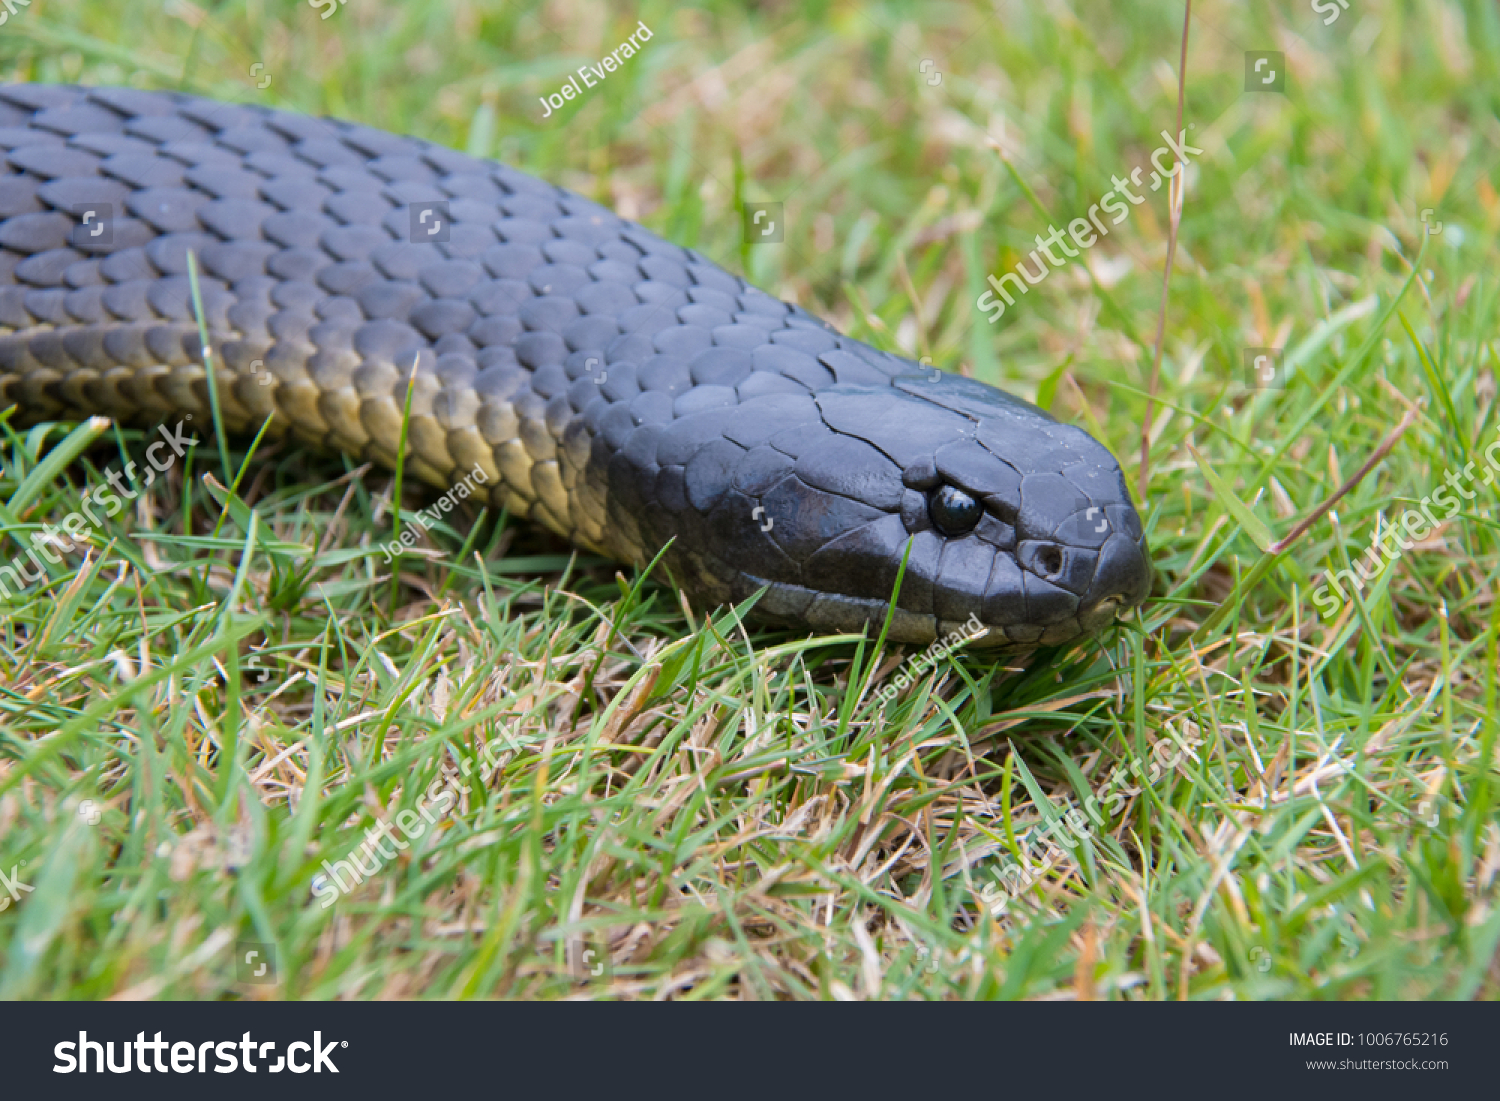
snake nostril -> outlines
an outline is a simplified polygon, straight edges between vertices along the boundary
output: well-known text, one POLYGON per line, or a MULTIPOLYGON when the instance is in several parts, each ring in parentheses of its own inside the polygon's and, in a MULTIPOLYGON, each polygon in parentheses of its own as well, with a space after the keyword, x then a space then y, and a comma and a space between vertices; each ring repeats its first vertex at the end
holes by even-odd
POLYGON ((1037 553, 1037 563, 1048 576, 1055 575, 1062 569, 1063 561, 1063 555, 1057 547, 1045 547, 1037 553))

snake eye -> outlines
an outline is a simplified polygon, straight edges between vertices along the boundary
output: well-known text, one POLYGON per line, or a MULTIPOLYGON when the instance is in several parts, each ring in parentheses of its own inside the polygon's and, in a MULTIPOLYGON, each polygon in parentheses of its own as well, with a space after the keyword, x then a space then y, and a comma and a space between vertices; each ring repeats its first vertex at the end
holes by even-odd
POLYGON ((934 524, 943 534, 951 537, 963 535, 974 529, 983 513, 982 505, 963 491, 949 485, 943 485, 933 492, 929 499, 929 514, 934 524))

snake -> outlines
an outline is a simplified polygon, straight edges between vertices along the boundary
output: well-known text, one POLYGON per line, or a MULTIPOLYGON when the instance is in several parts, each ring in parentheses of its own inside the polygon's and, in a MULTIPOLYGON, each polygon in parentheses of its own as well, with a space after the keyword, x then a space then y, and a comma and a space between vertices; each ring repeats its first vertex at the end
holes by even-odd
POLYGON ((23 424, 105 417, 136 425, 196 419, 394 468, 441 489, 467 478, 482 502, 543 527, 583 549, 639 568, 659 561, 691 608, 750 602, 755 619, 820 634, 884 631, 892 642, 924 644, 959 633, 976 646, 1028 650, 1098 633, 1148 597, 1154 572, 1143 527, 1115 457, 1089 434, 998 388, 870 346, 591 200, 501 163, 364 125, 177 93, 124 88, 16 84, 0 87, 0 402, 23 424))

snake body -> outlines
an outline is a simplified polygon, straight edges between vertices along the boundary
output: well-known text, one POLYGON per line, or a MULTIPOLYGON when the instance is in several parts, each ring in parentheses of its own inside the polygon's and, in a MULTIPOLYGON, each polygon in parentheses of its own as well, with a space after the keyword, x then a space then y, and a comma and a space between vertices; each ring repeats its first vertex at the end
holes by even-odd
POLYGON ((142 424, 210 413, 207 379, 187 275, 189 252, 197 255, 221 416, 231 429, 285 432, 306 443, 394 466, 412 369, 406 469, 437 487, 482 473, 490 501, 596 552, 641 565, 658 555, 692 601, 708 607, 767 590, 755 609, 764 617, 820 631, 855 631, 882 624, 905 559, 890 638, 923 643, 980 622, 987 645, 1052 645, 1099 628, 1147 596, 1152 574, 1141 524, 1114 458, 1088 435, 999 390, 874 349, 584 198, 500 164, 363 126, 175 94, 113 88, 5 85, 0 100, 0 402, 31 422, 101 414, 142 424))

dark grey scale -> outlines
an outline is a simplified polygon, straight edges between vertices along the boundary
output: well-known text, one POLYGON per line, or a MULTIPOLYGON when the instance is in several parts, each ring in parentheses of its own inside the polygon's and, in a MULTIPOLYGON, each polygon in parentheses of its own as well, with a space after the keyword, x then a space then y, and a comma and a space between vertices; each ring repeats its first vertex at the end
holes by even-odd
POLYGON ((787 379, 799 383, 812 393, 827 390, 836 381, 832 372, 807 353, 778 344, 765 343, 758 347, 751 353, 753 370, 777 374, 787 379))
POLYGON ((528 333, 517 341, 518 359, 530 366, 539 367, 562 358, 561 352, 566 348, 558 334, 581 315, 571 297, 543 295, 523 304, 516 314, 528 333), (527 349, 537 349, 529 353, 540 361, 530 362, 527 358, 527 349))
POLYGON ((628 288, 639 282, 640 273, 633 261, 621 260, 614 257, 604 257, 604 259, 588 266, 588 273, 603 284, 616 285, 624 284, 628 288))
POLYGON ((579 316, 567 325, 562 334, 566 343, 575 352, 588 350, 596 353, 601 364, 603 349, 620 335, 620 326, 615 319, 607 315, 579 316))
POLYGON ((531 244, 538 245, 551 239, 552 235, 549 227, 527 217, 508 217, 497 220, 491 227, 504 244, 531 244))
POLYGON ((878 387, 889 385, 890 374, 860 357, 840 349, 822 353, 817 357, 819 362, 833 373, 836 383, 878 387))
POLYGON ((609 343, 605 350, 606 364, 624 363, 637 367, 638 371, 656 358, 657 354, 650 340, 640 333, 628 330, 625 326, 623 317, 619 317, 618 322, 622 328, 622 335, 609 343))
POLYGON ((43 179, 53 179, 94 176, 99 174, 99 167, 103 159, 97 155, 75 147, 65 145, 61 147, 48 143, 40 142, 10 149, 6 155, 6 159, 10 166, 43 179))
POLYGON ((450 260, 433 264, 421 270, 418 280, 429 293, 438 298, 456 298, 467 295, 469 291, 484 279, 483 269, 472 261, 450 260))
POLYGON ((202 142, 208 135, 207 130, 177 113, 169 113, 161 115, 139 116, 128 119, 123 130, 128 135, 150 142, 158 147, 182 145, 202 142))
POLYGON ((257 161, 248 155, 258 153, 284 154, 290 150, 291 144, 287 138, 266 127, 262 119, 257 119, 255 124, 232 126, 217 130, 215 137, 216 144, 246 155, 246 164, 253 168, 258 168, 257 161))
MULTIPOLYGON (((398 209, 404 208, 413 203, 448 201, 450 213, 455 203, 451 200, 446 200, 444 195, 434 182, 435 178, 430 168, 420 162, 418 166, 425 175, 418 179, 409 179, 397 176, 387 180, 379 192, 387 201, 398 209)), ((487 213, 493 218, 493 208, 487 213)))
POLYGON ((459 171, 445 177, 439 183, 440 189, 454 198, 463 197, 488 203, 492 206, 496 206, 506 193, 487 176, 481 173, 459 171))
POLYGON ((352 149, 364 154, 367 159, 387 155, 405 155, 426 144, 412 139, 354 123, 339 122, 335 124, 340 140, 352 149))
POLYGON ((422 286, 414 282, 394 281, 374 281, 360 288, 353 297, 366 318, 372 320, 387 318, 405 319, 417 304, 429 301, 429 296, 422 286))
MULTIPOLYGON (((415 244, 402 240, 391 240, 387 238, 369 252, 369 261, 385 278, 416 282, 423 271, 443 259, 431 244, 415 244)), ((372 235, 371 240, 380 240, 372 235)))
POLYGON ((700 285, 694 285, 687 290, 688 297, 694 305, 708 307, 721 312, 724 316, 722 320, 716 321, 715 325, 726 325, 732 322, 734 313, 738 311, 738 303, 732 294, 700 285))
POLYGON ((784 316, 777 316, 747 312, 742 309, 732 317, 735 325, 745 328, 756 329, 760 334, 760 343, 768 345, 768 334, 786 328, 784 316))
POLYGON ((339 296, 320 300, 313 309, 320 320, 342 322, 352 328, 362 324, 367 318, 359 302, 351 298, 339 296))
POLYGON ((216 243, 205 247, 199 258, 204 271, 223 280, 231 282, 265 273, 270 260, 280 255, 280 250, 269 242, 236 240, 216 243))
POLYGON ((759 348, 765 339, 765 330, 752 326, 736 324, 728 324, 715 327, 711 334, 716 347, 737 349, 749 352, 759 348))
POLYGON ((321 212, 324 204, 333 192, 313 178, 302 178, 296 175, 283 175, 279 174, 257 185, 261 197, 285 211, 321 212))
POLYGON ((713 345, 710 331, 700 326, 672 324, 656 332, 652 338, 653 347, 661 354, 678 357, 687 360, 700 353, 709 350, 713 345))
POLYGON ((246 105, 224 103, 193 97, 182 97, 178 102, 178 113, 183 117, 198 123, 213 131, 218 131, 238 125, 263 125, 265 115, 260 109, 246 105))
POLYGON ((565 265, 575 268, 587 269, 599 258, 596 250, 575 241, 558 239, 543 244, 539 251, 550 264, 565 265))
MULTIPOLYGON (((817 330, 788 329, 771 334, 771 342, 778 347, 794 349, 814 357, 832 350, 837 346, 832 335, 817 330)), ((833 378, 830 372, 828 377, 829 381, 823 385, 832 384, 833 378)))
MULTIPOLYGON (((306 185, 315 180, 317 169, 293 157, 289 151, 261 151, 249 154, 245 159, 245 167, 268 180, 275 178, 292 179, 306 185)), ((263 196, 265 181, 258 181, 256 186, 263 196)))
MULTIPOLYGON (((124 153, 107 157, 100 163, 100 173, 134 188, 140 189, 157 187, 168 188, 181 186, 186 181, 187 167, 159 153, 144 155, 124 153)), ((206 201, 214 196, 204 193, 203 197, 206 201)))
POLYGON ((506 196, 497 206, 505 219, 524 220, 535 222, 537 229, 547 229, 546 238, 550 239, 555 236, 551 231, 550 223, 558 218, 563 213, 553 198, 523 193, 506 196))
POLYGON ((1075 613, 1078 605, 1077 596, 1031 572, 1025 570, 1023 565, 1023 579, 1027 602, 1028 618, 1034 621, 1051 622, 1063 619, 1075 613))
POLYGON ((614 236, 616 220, 599 216, 589 215, 578 217, 566 217, 553 223, 554 232, 566 241, 583 246, 595 246, 606 242, 614 236))
POLYGON ((540 296, 553 296, 564 297, 572 300, 576 292, 591 281, 589 273, 579 266, 563 263, 550 263, 534 268, 526 278, 536 294, 540 296))
POLYGON ((465 333, 448 333, 438 339, 433 346, 434 353, 439 357, 458 355, 465 356, 470 363, 474 363, 479 347, 473 343, 465 333))
MULTIPOLYGON (((147 302, 157 317, 186 323, 194 320, 193 303, 190 281, 186 276, 163 277, 148 284, 147 302)), ((223 283, 209 275, 200 279, 200 289, 204 313, 211 324, 223 326, 223 315, 232 301, 223 283)))
POLYGON ((39 198, 36 193, 35 183, 23 174, 17 173, 6 174, 0 173, 0 218, 9 218, 17 215, 46 212, 47 206, 39 198))
POLYGON ((343 144, 336 138, 314 136, 301 141, 293 149, 299 158, 324 170, 318 175, 320 179, 340 190, 356 187, 378 190, 383 182, 379 178, 363 173, 360 169, 365 162, 359 153, 343 144))
POLYGON ((141 321, 153 316, 149 298, 152 283, 145 280, 133 280, 128 282, 119 282, 107 288, 102 295, 102 302, 105 309, 117 319, 128 322, 141 321))
POLYGON ((12 251, 29 255, 68 247, 75 223, 68 214, 52 211, 44 213, 27 213, 8 218, 0 226, 0 246, 12 251))
POLYGON ((159 274, 182 275, 188 273, 190 253, 196 254, 201 260, 208 251, 219 247, 222 243, 215 236, 199 232, 167 233, 157 237, 142 249, 116 251, 101 260, 100 271, 112 284, 141 279, 155 279, 159 274))
MULTIPOLYGON (((500 306, 496 303, 491 303, 487 300, 473 303, 481 316, 470 327, 466 335, 480 349, 503 349, 510 353, 510 360, 514 363, 514 354, 511 348, 524 330, 519 320, 513 313, 499 312, 485 316, 482 311, 489 305, 500 306)), ((514 298, 507 301, 514 302, 514 298)))
POLYGON ((184 182, 216 199, 229 200, 256 201, 259 195, 258 178, 247 171, 231 157, 214 147, 198 146, 204 155, 190 159, 184 155, 187 146, 174 146, 167 151, 173 158, 188 160, 193 165, 183 173, 184 182))
POLYGON ((948 541, 944 548, 939 571, 939 584, 936 589, 935 612, 939 619, 960 622, 984 602, 993 563, 1002 556, 991 546, 972 538, 948 541))
MULTIPOLYGON (((632 288, 641 304, 636 313, 627 313, 624 319, 625 324, 630 325, 632 319, 637 317, 643 322, 648 320, 656 322, 656 330, 676 326, 675 310, 688 304, 688 300, 681 290, 670 285, 647 280, 635 283, 632 288)), ((644 325, 631 325, 632 331, 646 332, 644 325)))
POLYGON ((125 119, 117 112, 102 106, 91 104, 85 102, 40 110, 30 120, 30 127, 50 131, 68 137, 83 134, 118 134, 123 131, 125 119))
POLYGON ((123 209, 132 194, 131 189, 116 181, 100 176, 81 176, 54 180, 35 189, 35 197, 53 210, 71 212, 75 206, 97 203, 109 203, 115 209, 123 209))
POLYGON ((10 127, 12 128, 0 128, 0 148, 7 151, 6 156, 0 160, 6 167, 8 171, 24 173, 25 169, 19 165, 12 166, 10 155, 22 153, 26 150, 47 146, 60 151, 66 148, 63 139, 57 135, 25 128, 10 127))
MULTIPOLYGON (((383 276, 373 263, 363 260, 337 260, 330 262, 326 253, 317 257, 322 266, 317 268, 315 276, 316 284, 327 293, 339 295, 354 295, 366 286, 379 281, 383 276)), ((267 270, 275 274, 279 271, 272 262, 267 264, 267 270)))
MULTIPOLYGON (((34 324, 34 320, 25 307, 26 288, 13 284, 0 286, 0 326, 4 326, 7 330, 23 330, 29 328, 34 324)), ((13 353, 18 354, 24 351, 24 345, 17 343, 12 348, 13 353)))
POLYGON ((195 215, 202 228, 227 241, 261 238, 260 226, 262 222, 279 212, 270 205, 253 199, 221 198, 204 204, 196 210, 195 215))
POLYGON ((833 434, 797 456, 796 472, 803 483, 815 489, 868 504, 887 513, 899 513, 904 492, 899 468, 872 445, 860 439, 833 434))
MULTIPOLYGON (((747 286, 744 281, 712 265, 697 254, 693 254, 691 261, 687 265, 687 270, 697 288, 726 296, 722 307, 728 312, 734 312, 737 306, 737 296, 745 290, 747 286)), ((694 295, 695 302, 704 300, 694 295)))
POLYGON ((132 193, 122 205, 160 233, 189 232, 198 231, 200 224, 195 214, 211 200, 201 192, 178 187, 166 188, 150 188, 132 193))
POLYGON ((260 224, 261 234, 268 241, 287 248, 295 247, 310 240, 317 240, 324 231, 333 228, 332 223, 324 216, 305 210, 294 210, 269 215, 260 224))
POLYGON ((617 319, 625 310, 634 308, 639 301, 629 286, 618 281, 612 281, 607 274, 601 274, 596 270, 600 265, 595 265, 589 273, 597 282, 581 285, 574 295, 575 301, 582 312, 589 314, 597 314, 617 319))
POLYGON ((436 248, 449 259, 477 261, 487 250, 495 245, 497 237, 489 225, 475 222, 460 222, 450 225, 448 241, 437 243, 436 248))
POLYGON ((33 254, 18 263, 14 269, 14 278, 20 283, 41 287, 52 287, 63 280, 66 272, 82 257, 81 253, 69 248, 59 248, 33 254))
POLYGON ((721 310, 698 303, 692 305, 680 307, 676 312, 677 319, 684 325, 694 327, 702 332, 705 339, 712 345, 712 330, 730 322, 730 315, 721 310))
POLYGON ((77 89, 67 86, 58 86, 31 84, 12 84, 0 86, 0 99, 7 103, 29 109, 30 113, 56 106, 67 106, 79 101, 81 89, 77 89))
POLYGON ((446 178, 461 175, 471 175, 483 173, 490 167, 490 162, 458 151, 409 138, 411 150, 446 178))
MULTIPOLYGON (((106 318, 102 300, 104 288, 101 284, 65 291, 61 304, 67 316, 53 323, 59 325, 92 325, 104 322, 106 318)), ((79 362, 88 363, 88 358, 79 362)))
POLYGON ((411 324, 431 340, 436 341, 447 335, 464 333, 478 318, 478 314, 470 304, 460 299, 440 298, 419 303, 412 308, 409 314, 411 324))
POLYGON ((525 280, 532 271, 547 262, 540 248, 533 245, 502 243, 487 250, 479 259, 483 266, 494 276, 499 279, 525 280))
MULTIPOLYGON (((446 199, 449 206, 449 216, 455 226, 462 225, 466 229, 487 229, 495 216, 495 207, 489 202, 479 202, 475 199, 446 199)), ((428 198, 431 198, 432 187, 426 187, 429 193, 428 198)))
POLYGON ((1146 596, 1151 574, 1142 528, 1117 465, 1101 445, 1013 396, 867 346, 593 202, 504 166, 368 127, 141 90, 11 85, 0 89, 0 400, 20 403, 22 418, 103 413, 141 420, 206 409, 207 391, 185 277, 189 252, 199 256, 206 319, 223 364, 222 411, 236 428, 253 431, 274 408, 272 431, 391 464, 411 378, 408 472, 438 485, 483 470, 490 500, 603 554, 643 564, 671 540, 666 567, 698 604, 743 599, 768 586, 758 614, 812 630, 855 631, 883 622, 903 555, 910 553, 890 637, 923 643, 977 615, 989 644, 1056 644, 1098 629, 1146 596), (446 201, 446 241, 410 242, 410 203, 446 201), (113 234, 78 238, 80 205, 109 203, 113 234))
POLYGON ((814 423, 780 430, 768 440, 771 446, 796 459, 820 447, 838 435, 824 424, 814 423))
MULTIPOLYGON (((693 355, 688 364, 690 375, 695 385, 734 388, 747 379, 754 370, 750 354, 743 350, 732 347, 718 347, 715 341, 715 346, 704 349, 693 355)), ((743 400, 743 395, 737 394, 737 400, 743 400)))

